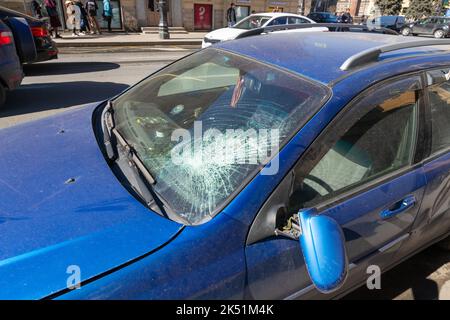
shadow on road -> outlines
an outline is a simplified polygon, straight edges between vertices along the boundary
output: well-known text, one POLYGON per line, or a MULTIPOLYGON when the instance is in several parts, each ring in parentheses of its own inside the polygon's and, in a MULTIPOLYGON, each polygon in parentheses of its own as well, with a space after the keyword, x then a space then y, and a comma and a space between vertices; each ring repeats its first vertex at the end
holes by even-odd
POLYGON ((444 265, 450 263, 450 252, 441 249, 435 246, 433 246, 409 259, 393 269, 385 273, 381 277, 381 290, 370 290, 363 286, 342 299, 349 300, 391 300, 401 295, 400 299, 429 300, 433 300, 438 299, 440 282, 428 279, 429 275, 435 272, 444 265))
POLYGON ((65 75, 73 73, 73 74, 106 71, 115 69, 120 68, 120 65, 116 63, 106 62, 51 62, 47 63, 40 63, 28 65, 24 65, 24 72, 26 77, 53 75, 65 75))
POLYGON ((120 83, 84 81, 76 81, 74 82, 52 83, 23 85, 8 94, 6 105, 0 111, 0 117, 12 116, 54 109, 59 109, 82 104, 103 100, 111 97, 126 89, 128 85, 120 83))

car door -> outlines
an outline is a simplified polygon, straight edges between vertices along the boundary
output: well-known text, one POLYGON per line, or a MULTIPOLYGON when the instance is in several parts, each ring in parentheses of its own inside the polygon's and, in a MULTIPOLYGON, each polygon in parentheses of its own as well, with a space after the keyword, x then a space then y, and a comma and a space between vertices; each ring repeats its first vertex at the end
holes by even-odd
POLYGON ((430 18, 419 21, 417 24, 414 25, 413 29, 413 33, 422 34, 432 34, 433 30, 436 20, 435 18, 430 18))
POLYGON ((450 67, 434 70, 427 72, 427 103, 427 110, 430 139, 430 147, 429 155, 425 161, 424 168, 428 184, 424 200, 424 204, 427 210, 426 220, 427 230, 432 236, 437 237, 449 231, 450 227, 450 83, 449 79, 450 71, 450 67))
POLYGON ((334 295, 339 294, 365 281, 367 267, 374 263, 382 270, 395 261, 396 249, 409 237, 409 232, 418 213, 423 196, 426 182, 422 167, 415 160, 421 152, 422 137, 419 119, 423 113, 423 93, 419 76, 410 76, 383 83, 361 94, 360 98, 346 107, 308 149, 291 172, 287 175, 261 209, 251 227, 247 241, 246 250, 248 287, 247 293, 249 297, 259 299, 302 298, 329 298, 333 295, 322 295, 311 285, 297 240, 282 235, 288 232, 294 215, 302 208, 316 208, 319 213, 331 216, 342 226, 345 236, 347 254, 352 267, 344 287, 334 295), (274 220, 277 231, 267 233, 269 222, 274 220))

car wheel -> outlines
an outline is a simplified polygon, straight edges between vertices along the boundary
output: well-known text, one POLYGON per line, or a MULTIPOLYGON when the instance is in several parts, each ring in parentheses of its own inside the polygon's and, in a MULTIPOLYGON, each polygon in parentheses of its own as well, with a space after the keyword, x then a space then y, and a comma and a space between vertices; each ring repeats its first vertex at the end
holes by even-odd
POLYGON ((443 249, 446 250, 450 251, 450 236, 448 237, 447 238, 443 240, 438 243, 438 246, 443 249))
POLYGON ((411 33, 411 29, 409 28, 403 28, 401 32, 402 35, 405 36, 409 36, 411 33))
POLYGON ((436 30, 434 33, 434 37, 438 39, 444 38, 445 34, 443 30, 436 30))
POLYGON ((0 83, 0 108, 4 105, 6 98, 6 90, 0 83))

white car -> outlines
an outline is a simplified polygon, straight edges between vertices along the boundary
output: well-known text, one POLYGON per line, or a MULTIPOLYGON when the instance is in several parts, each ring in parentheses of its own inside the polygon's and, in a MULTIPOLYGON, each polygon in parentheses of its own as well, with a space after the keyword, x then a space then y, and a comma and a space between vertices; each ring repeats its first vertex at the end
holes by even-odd
MULTIPOLYGON (((277 25, 291 24, 314 23, 314 21, 304 16, 288 13, 255 13, 243 19, 231 27, 223 28, 215 30, 205 35, 202 44, 202 49, 218 42, 235 39, 240 34, 255 28, 277 25)), ((309 28, 304 30, 310 30, 309 28)))

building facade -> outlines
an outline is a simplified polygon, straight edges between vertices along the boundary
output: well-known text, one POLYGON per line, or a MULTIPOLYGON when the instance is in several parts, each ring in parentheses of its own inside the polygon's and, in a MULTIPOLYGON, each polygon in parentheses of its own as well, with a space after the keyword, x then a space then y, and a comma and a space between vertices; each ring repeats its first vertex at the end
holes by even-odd
POLYGON ((25 2, 22 0, 0 0, 0 5, 17 11, 24 12, 26 9, 26 2, 25 2))
MULTIPOLYGON (((376 5, 376 0, 340 0, 337 2, 336 11, 339 12, 344 12, 348 7, 352 15, 360 17, 363 16, 375 16, 380 15, 380 11, 376 5)), ((402 9, 401 13, 404 13, 406 9, 409 5, 410 0, 403 0, 402 9)))
MULTIPOLYGON (((166 0, 168 4, 168 22, 170 27, 182 27, 189 31, 207 31, 227 26, 226 12, 232 2, 236 4, 237 15, 239 20, 254 12, 271 12, 275 10, 293 13, 303 12, 306 16, 310 12, 328 11, 340 13, 346 11, 348 7, 353 17, 372 16, 380 15, 375 4, 376 0, 166 0)), ((140 31, 142 27, 157 27, 159 22, 158 0, 110 0, 113 8, 113 15, 112 26, 114 30, 140 31)), ((31 0, 0 0, 1 5, 20 11, 31 13, 31 0)), ((96 0, 99 6, 98 19, 102 27, 107 27, 102 17, 102 0, 96 0)), ((64 0, 57 0, 59 8, 61 21, 65 21, 66 16, 63 7, 64 0)), ((403 7, 407 9, 410 0, 404 0, 403 7)), ((36 0, 42 4, 44 0, 36 0)))
MULTIPOLYGON (((226 18, 226 12, 232 2, 236 4, 237 18, 239 20, 249 15, 252 11, 259 12, 273 11, 275 9, 286 12, 297 13, 299 8, 298 0, 168 0, 168 20, 169 26, 176 27, 183 27, 189 31, 205 31, 220 28, 227 25, 226 18)), ((157 9, 157 0, 120 0, 123 11, 125 23, 128 27, 134 29, 146 26, 157 26, 159 22, 159 13, 157 9)))
MULTIPOLYGON (((299 9, 299 0, 166 0, 168 3, 168 22, 170 27, 183 27, 189 31, 206 31, 219 28, 226 26, 226 11, 233 1, 236 6, 238 20, 249 15, 252 11, 259 12, 270 12, 275 9, 285 12, 297 13, 299 9)), ((158 26, 159 21, 158 0, 110 0, 113 10, 113 22, 112 27, 116 30, 140 31, 141 27, 158 26)), ((0 0, 1 5, 8 7, 12 9, 31 14, 31 0, 0 0)), ((63 22, 67 19, 64 10, 62 10, 65 0, 56 0, 58 4, 60 13, 60 17, 63 22)), ((100 8, 98 15, 98 19, 101 25, 106 26, 102 17, 102 0, 96 0, 100 8)), ((42 4, 44 0, 36 0, 42 4)))

